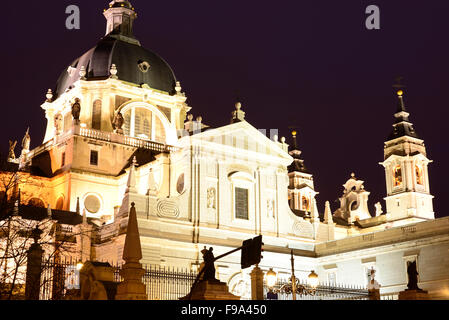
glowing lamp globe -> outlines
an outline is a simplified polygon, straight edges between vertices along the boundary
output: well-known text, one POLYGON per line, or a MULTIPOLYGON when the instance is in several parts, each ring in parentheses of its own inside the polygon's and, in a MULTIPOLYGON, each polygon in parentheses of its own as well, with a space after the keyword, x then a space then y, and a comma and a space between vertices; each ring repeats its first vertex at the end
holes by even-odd
POLYGON ((313 271, 309 274, 308 279, 308 283, 312 288, 316 288, 317 287, 319 283, 319 279, 317 274, 313 271))
POLYGON ((271 268, 270 269, 266 274, 266 279, 268 287, 274 287, 274 286, 276 283, 277 279, 277 275, 275 271, 271 268))

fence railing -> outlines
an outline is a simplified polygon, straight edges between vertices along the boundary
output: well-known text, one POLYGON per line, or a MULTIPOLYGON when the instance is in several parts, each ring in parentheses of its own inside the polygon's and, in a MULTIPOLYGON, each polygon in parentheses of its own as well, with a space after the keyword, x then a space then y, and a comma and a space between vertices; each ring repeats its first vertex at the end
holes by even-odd
MULTIPOLYGON (((297 282, 297 288, 296 299, 299 300, 369 300, 369 293, 367 289, 359 286, 345 285, 341 284, 321 283, 315 288, 311 287, 307 282, 299 280, 297 282)), ((277 300, 293 300, 293 295, 291 291, 291 281, 288 279, 279 279, 273 288, 269 288, 265 282, 264 285, 264 296, 267 298, 274 293, 276 296, 277 300)))
MULTIPOLYGON (((184 268, 175 268, 152 265, 144 266, 145 272, 142 280, 146 287, 148 300, 176 300, 188 294, 195 280, 197 273, 184 268)), ((76 288, 79 283, 79 275, 77 274, 76 265, 73 261, 50 261, 42 265, 40 300, 59 300, 63 299, 68 289, 76 288)), ((114 273, 114 282, 118 283, 122 280, 120 274, 121 266, 112 266, 114 273)))
MULTIPOLYGON (((190 291, 198 273, 186 269, 160 266, 156 265, 143 266, 145 271, 142 281, 146 286, 148 300, 176 300, 187 295, 190 291)), ((42 265, 40 296, 40 300, 59 300, 64 299, 68 289, 76 288, 79 284, 79 276, 76 269, 76 262, 72 261, 53 261, 48 261, 42 265)), ((305 281, 298 280, 296 299, 299 300, 369 300, 369 294, 366 288, 355 286, 338 284, 322 283, 315 288, 310 287, 305 281)), ((268 293, 277 293, 277 300, 292 300, 291 283, 289 279, 278 279, 276 285, 271 290, 264 282, 264 296, 267 298, 268 293)), ((114 274, 114 282, 118 283, 122 280, 120 274, 121 266, 112 266, 114 274)), ((381 295, 381 300, 396 300, 398 296, 392 295, 381 295)))

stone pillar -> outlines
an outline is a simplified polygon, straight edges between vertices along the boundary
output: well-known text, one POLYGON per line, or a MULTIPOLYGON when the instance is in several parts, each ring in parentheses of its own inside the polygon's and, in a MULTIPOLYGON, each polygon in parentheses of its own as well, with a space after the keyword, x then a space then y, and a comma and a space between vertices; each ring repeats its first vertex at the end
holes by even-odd
POLYGON ((163 177, 162 182, 159 188, 159 194, 158 194, 160 198, 169 197, 170 195, 171 190, 172 186, 171 187, 170 165, 170 159, 168 155, 164 153, 159 154, 155 156, 155 157, 160 164, 162 176, 163 177))
POLYGON ((29 249, 27 255, 27 266, 26 277, 25 294, 26 300, 39 300, 40 286, 40 280, 42 268, 42 259, 44 250, 41 247, 37 242, 42 232, 37 228, 33 230, 33 235, 35 243, 32 244, 29 249))
POLYGON ((369 296, 369 300, 380 300, 380 290, 378 289, 370 289, 372 290, 368 290, 369 296))
POLYGON ((264 274, 262 270, 256 265, 253 269, 250 274, 251 278, 251 299, 254 300, 264 300, 263 285, 263 280, 264 274))
POLYGON ((123 254, 123 259, 125 263, 121 269, 120 274, 125 280, 119 284, 117 288, 116 300, 147 300, 146 287, 142 280, 145 271, 139 261, 142 259, 142 255, 139 231, 138 228, 137 216, 134 201, 131 205, 123 254))
POLYGON ((416 290, 410 290, 406 289, 406 290, 399 293, 399 300, 431 300, 429 295, 428 292, 420 289, 416 290))

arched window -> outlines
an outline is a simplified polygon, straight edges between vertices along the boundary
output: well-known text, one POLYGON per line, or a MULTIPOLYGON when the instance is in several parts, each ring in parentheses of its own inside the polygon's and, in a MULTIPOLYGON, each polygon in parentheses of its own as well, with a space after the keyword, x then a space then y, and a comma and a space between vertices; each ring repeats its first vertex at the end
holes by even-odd
POLYGON ((101 130, 101 112, 102 104, 101 100, 95 100, 93 104, 92 113, 92 129, 101 130))
POLYGON ((305 211, 310 212, 311 210, 310 206, 310 202, 309 198, 305 197, 307 196, 302 196, 302 200, 301 202, 302 206, 302 210, 305 211))
POLYGON ((402 170, 400 165, 398 165, 394 167, 393 172, 393 183, 394 187, 401 186, 402 184, 402 170))
POLYGON ((131 117, 130 113, 126 113, 124 117, 124 134, 129 136, 130 134, 131 121, 131 117))
POLYGON ((142 133, 142 118, 140 112, 137 112, 135 116, 134 131, 135 136, 139 137, 142 133))
POLYGON ((45 204, 44 203, 41 199, 37 198, 33 198, 28 201, 28 205, 31 206, 42 208, 45 208, 45 204))
POLYGON ((128 109, 127 110, 125 106, 123 113, 124 119, 124 134, 129 136, 138 138, 143 139, 155 141, 161 143, 166 143, 167 136, 163 122, 159 117, 161 116, 154 112, 150 111, 148 108, 142 107, 133 107, 128 109))
POLYGON ((56 205, 55 209, 58 210, 63 210, 64 204, 64 197, 62 196, 60 196, 57 201, 56 204, 56 205))
POLYGON ((152 136, 151 135, 151 127, 150 123, 151 119, 146 118, 144 119, 143 128, 143 134, 147 136, 148 137, 152 136))
POLYGON ((423 169, 421 165, 415 165, 415 171, 417 184, 422 185, 424 185, 423 169))

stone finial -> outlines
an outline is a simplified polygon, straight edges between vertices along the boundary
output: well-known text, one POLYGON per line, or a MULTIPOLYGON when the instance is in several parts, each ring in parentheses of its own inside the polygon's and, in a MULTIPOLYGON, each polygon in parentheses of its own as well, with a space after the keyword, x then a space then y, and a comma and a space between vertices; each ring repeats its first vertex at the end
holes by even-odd
POLYGON ((200 116, 199 115, 196 119, 196 120, 200 125, 202 122, 203 118, 200 116))
POLYGON ((115 64, 112 64, 110 70, 110 74, 111 74, 110 78, 113 79, 118 79, 117 72, 118 74, 118 70, 115 64))
POLYGON ((79 73, 81 81, 82 80, 87 80, 86 76, 87 72, 86 71, 85 66, 81 66, 79 73))
POLYGON ((142 278, 145 273, 145 271, 139 261, 142 259, 142 253, 135 203, 133 202, 130 209, 123 253, 122 257, 125 262, 120 273, 124 281, 120 283, 117 288, 116 300, 146 300, 147 298, 145 284, 142 283, 142 278))
POLYGON ((87 223, 87 216, 86 209, 83 209, 83 217, 82 221, 83 225, 86 225, 87 223))
POLYGON ((76 208, 76 213, 79 214, 80 214, 80 204, 79 197, 77 197, 76 208))
POLYGON ((330 203, 331 202, 327 201, 325 203, 324 221, 324 223, 328 224, 332 224, 333 223, 333 219, 332 212, 330 207, 330 203))
POLYGON ((281 137, 281 143, 284 144, 285 144, 286 140, 286 138, 285 137, 281 137))
POLYGON ((156 196, 157 194, 157 188, 155 180, 154 175, 152 168, 149 169, 148 182, 148 190, 147 195, 152 196, 156 196))
POLYGON ((137 192, 136 187, 135 166, 136 168, 137 162, 135 155, 131 164, 131 165, 128 179, 126 192, 128 193, 131 192, 137 192))
POLYGON ((181 91, 182 89, 180 81, 177 81, 176 83, 175 90, 177 93, 177 95, 181 95, 182 94, 181 91))
POLYGON ((138 227, 137 216, 136 212, 135 203, 131 203, 131 207, 129 215, 127 230, 124 249, 123 254, 123 259, 127 263, 138 263, 142 258, 142 253, 141 248, 140 237, 138 227))
POLYGON ((312 223, 316 222, 320 222, 319 215, 319 213, 317 207, 316 199, 314 197, 312 201, 311 214, 311 221, 312 223))
POLYGON ((192 114, 188 114, 187 119, 188 117, 188 121, 193 121, 194 116, 192 114))
POLYGON ((53 93, 51 89, 48 89, 47 93, 46 94, 46 100, 47 98, 46 102, 51 102, 53 97, 53 93))
POLYGON ((352 172, 351 175, 351 179, 357 180, 356 176, 354 172, 352 172))
POLYGON ((233 123, 240 122, 245 120, 245 112, 241 110, 242 106, 243 105, 239 102, 238 101, 235 105, 235 108, 236 110, 232 112, 232 118, 231 123, 233 123))

